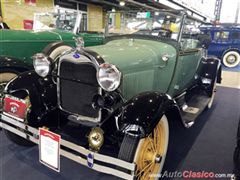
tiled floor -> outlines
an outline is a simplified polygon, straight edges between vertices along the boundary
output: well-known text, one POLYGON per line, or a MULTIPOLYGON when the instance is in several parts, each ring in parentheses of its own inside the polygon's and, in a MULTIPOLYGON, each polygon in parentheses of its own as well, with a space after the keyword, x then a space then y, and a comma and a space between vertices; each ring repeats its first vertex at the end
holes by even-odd
POLYGON ((236 88, 240 89, 240 72, 224 71, 226 70, 222 71, 222 83, 218 85, 220 86, 227 87, 236 88))

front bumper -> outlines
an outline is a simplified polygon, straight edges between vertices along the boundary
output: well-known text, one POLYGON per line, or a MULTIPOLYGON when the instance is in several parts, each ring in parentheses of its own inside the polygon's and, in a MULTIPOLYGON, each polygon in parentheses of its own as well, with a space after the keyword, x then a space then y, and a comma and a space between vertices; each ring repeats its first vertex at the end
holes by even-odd
MULTIPOLYGON (((136 166, 135 163, 131 163, 115 158, 94 152, 91 151, 83 147, 66 140, 62 139, 61 140, 60 154, 63 156, 83 165, 88 167, 88 165, 87 158, 88 154, 92 153, 94 158, 97 162, 95 163, 91 169, 104 173, 109 174, 125 179, 134 179, 134 174, 136 166), (71 150, 72 151, 68 151, 64 149, 63 148, 63 147, 67 147, 66 148, 71 150)), ((13 133, 37 144, 39 144, 39 130, 16 120, 12 117, 5 113, 3 113, 2 115, 1 113, 0 127, 9 131, 13 133)))

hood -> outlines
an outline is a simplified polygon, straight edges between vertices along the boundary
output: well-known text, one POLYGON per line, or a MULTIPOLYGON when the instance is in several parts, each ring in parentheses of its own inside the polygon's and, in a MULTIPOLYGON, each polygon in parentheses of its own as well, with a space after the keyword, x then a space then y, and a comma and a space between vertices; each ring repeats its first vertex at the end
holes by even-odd
POLYGON ((5 31, 1 31, 0 41, 9 41, 13 42, 22 41, 20 42, 27 41, 36 41, 34 42, 41 41, 58 41, 62 40, 67 41, 65 40, 72 41, 73 41, 73 37, 75 37, 75 35, 71 33, 58 31, 59 30, 43 31, 35 31, 17 30, 3 30, 5 31))
POLYGON ((119 39, 110 41, 104 45, 97 46, 88 48, 96 52, 101 55, 105 62, 110 63, 115 65, 123 72, 127 72, 132 70, 136 71, 142 69, 151 68, 155 65, 159 65, 164 63, 166 63, 162 61, 162 56, 167 54, 171 57, 175 58, 176 54, 176 50, 173 46, 163 42, 151 40, 135 39, 119 39))

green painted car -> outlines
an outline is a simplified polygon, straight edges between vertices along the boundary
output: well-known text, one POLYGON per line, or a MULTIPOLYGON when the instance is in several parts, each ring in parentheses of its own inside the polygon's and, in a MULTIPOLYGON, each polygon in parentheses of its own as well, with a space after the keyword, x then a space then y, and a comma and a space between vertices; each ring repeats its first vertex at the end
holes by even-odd
POLYGON ((175 137, 187 135, 187 128, 191 128, 196 121, 198 116, 206 109, 210 109, 213 104, 214 97, 216 90, 216 82, 221 83, 221 65, 219 59, 208 57, 206 50, 209 44, 209 38, 201 34, 198 28, 199 22, 182 11, 163 11, 156 12, 117 12, 118 15, 110 13, 108 17, 122 18, 109 21, 106 27, 105 41, 103 45, 84 48, 79 41, 77 47, 60 56, 57 61, 51 62, 47 51, 34 55, 34 70, 22 74, 8 84, 4 92, 4 105, 1 123, 10 140, 21 145, 30 145, 41 142, 38 132, 38 127, 44 127, 62 136, 61 147, 61 155, 66 157, 97 171, 114 175, 126 179, 157 179, 161 176, 161 172, 168 169, 179 149, 182 142, 177 142, 175 137), (112 23, 120 21, 121 27, 112 23))
MULTIPOLYGON (((62 53, 68 49, 75 46, 75 39, 81 37, 85 42, 85 46, 95 46, 103 43, 104 38, 102 33, 92 32, 87 32, 75 34, 58 30, 22 31, 24 30, 0 30, 0 99, 1 101, 2 92, 4 87, 7 82, 18 74, 33 68, 32 63, 32 57, 35 53, 40 52, 44 50, 49 51, 49 47, 53 48, 51 44, 55 44, 54 50, 50 52, 49 56, 54 59, 62 53)), ((1 110, 1 104, 0 107, 1 110)))
POLYGON ((36 53, 43 50, 48 44, 58 41, 63 41, 66 45, 70 46, 74 46, 75 42, 74 38, 77 38, 77 36, 72 34, 73 33, 64 32, 56 30, 50 31, 35 31, 13 30, 1 30, 0 33, 0 55, 6 57, 18 59, 21 61, 23 61, 28 64, 32 64, 32 61, 31 57, 36 53))

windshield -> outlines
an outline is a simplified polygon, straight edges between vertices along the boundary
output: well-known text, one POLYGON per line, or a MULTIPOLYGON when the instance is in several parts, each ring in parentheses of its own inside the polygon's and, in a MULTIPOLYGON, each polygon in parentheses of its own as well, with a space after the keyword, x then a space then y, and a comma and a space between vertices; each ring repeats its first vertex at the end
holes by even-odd
POLYGON ((77 25, 80 24, 81 16, 82 18, 81 13, 73 12, 67 12, 61 13, 63 12, 59 12, 55 13, 36 13, 34 16, 34 23, 33 30, 44 30, 59 29, 59 30, 71 32, 76 33, 76 30, 79 30, 77 25))
POLYGON ((108 24, 106 28, 106 36, 108 36, 118 34, 137 34, 154 36, 159 37, 168 38, 176 40, 178 39, 181 27, 182 17, 180 13, 179 15, 168 13, 170 12, 130 12, 110 12, 108 16, 108 24))

